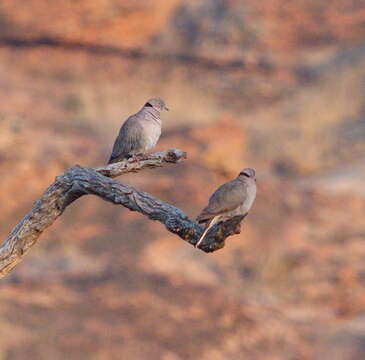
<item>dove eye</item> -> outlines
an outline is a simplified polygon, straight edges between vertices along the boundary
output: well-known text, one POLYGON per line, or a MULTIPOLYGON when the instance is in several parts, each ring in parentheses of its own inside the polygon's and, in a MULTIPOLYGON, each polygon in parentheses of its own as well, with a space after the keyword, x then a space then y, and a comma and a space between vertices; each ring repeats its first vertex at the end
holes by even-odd
POLYGON ((245 176, 249 178, 250 177, 249 174, 246 173, 246 172, 242 172, 239 174, 245 176))
POLYGON ((152 107, 154 106, 150 103, 148 101, 145 105, 145 107, 152 107))

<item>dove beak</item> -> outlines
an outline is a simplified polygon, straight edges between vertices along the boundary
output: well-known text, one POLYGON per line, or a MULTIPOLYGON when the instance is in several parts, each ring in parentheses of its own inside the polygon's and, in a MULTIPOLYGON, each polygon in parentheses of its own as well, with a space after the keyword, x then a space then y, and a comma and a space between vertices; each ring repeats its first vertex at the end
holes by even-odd
POLYGON ((167 111, 169 111, 169 107, 168 109, 165 105, 164 109, 167 111))

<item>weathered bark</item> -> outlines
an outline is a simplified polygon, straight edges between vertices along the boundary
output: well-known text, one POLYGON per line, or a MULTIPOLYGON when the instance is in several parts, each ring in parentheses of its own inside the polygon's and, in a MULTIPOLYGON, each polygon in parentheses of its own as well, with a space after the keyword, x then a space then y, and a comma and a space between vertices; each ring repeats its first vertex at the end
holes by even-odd
MULTIPOLYGON (((166 151, 151 154, 137 160, 130 159, 101 168, 95 169, 88 168, 77 165, 69 169, 63 174, 57 177, 54 183, 48 188, 40 199, 36 201, 32 209, 13 230, 0 247, 0 278, 9 273, 37 241, 43 231, 52 224, 63 212, 69 204, 84 195, 93 194, 105 200, 125 207, 132 211, 137 211, 151 219, 163 223, 167 229, 189 243, 195 246, 204 229, 179 209, 160 200, 145 192, 139 191, 134 188, 111 179, 122 174, 147 168, 161 166, 165 163, 177 163, 186 157, 185 153, 176 149, 171 149, 166 151)), ((206 252, 211 252, 224 247, 225 240, 228 236, 238 233, 243 216, 238 216, 228 221, 215 225, 208 233, 199 248, 206 252)))

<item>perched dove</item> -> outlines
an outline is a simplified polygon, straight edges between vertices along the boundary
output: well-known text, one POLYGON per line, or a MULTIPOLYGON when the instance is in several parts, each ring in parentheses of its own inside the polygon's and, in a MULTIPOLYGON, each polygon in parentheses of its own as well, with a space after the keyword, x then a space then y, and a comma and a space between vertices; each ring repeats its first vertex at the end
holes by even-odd
POLYGON ((256 185, 255 170, 250 168, 245 168, 239 173, 238 177, 220 186, 212 195, 209 200, 208 206, 202 210, 201 214, 197 218, 198 223, 206 223, 207 225, 205 230, 201 237, 195 246, 198 247, 211 227, 218 222, 227 220, 235 216, 240 215, 246 216, 254 201, 256 196, 256 185))
POLYGON ((134 154, 144 153, 155 146, 161 134, 161 123, 160 112, 163 110, 168 110, 163 100, 159 98, 152 98, 146 102, 140 111, 135 114, 130 116, 123 124, 115 141, 111 155, 108 163, 114 163, 129 157, 134 154))

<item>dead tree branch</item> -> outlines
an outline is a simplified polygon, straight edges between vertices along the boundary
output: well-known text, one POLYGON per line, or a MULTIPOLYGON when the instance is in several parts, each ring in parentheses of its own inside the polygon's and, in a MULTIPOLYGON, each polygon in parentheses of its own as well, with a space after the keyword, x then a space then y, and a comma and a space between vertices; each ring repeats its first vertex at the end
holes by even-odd
MULTIPOLYGON (((167 229, 192 245, 196 244, 203 231, 202 227, 191 219, 181 210, 160 200, 145 192, 139 191, 129 186, 116 181, 111 178, 126 173, 163 165, 165 163, 177 163, 186 157, 185 153, 175 148, 162 152, 150 154, 137 161, 132 159, 126 160, 97 169, 88 168, 77 165, 69 169, 63 174, 57 177, 55 181, 35 203, 31 211, 14 228, 9 236, 0 246, 0 278, 9 273, 37 241, 43 231, 52 224, 63 212, 69 204, 84 195, 92 194, 112 203, 123 206, 132 211, 137 211, 151 219, 161 222, 167 229)), ((204 252, 211 252, 222 248, 228 236, 238 233, 243 216, 238 216, 228 221, 215 225, 208 233, 200 247, 204 252)))

